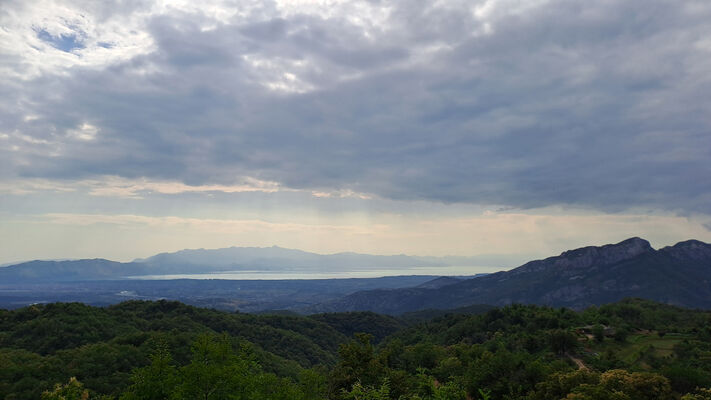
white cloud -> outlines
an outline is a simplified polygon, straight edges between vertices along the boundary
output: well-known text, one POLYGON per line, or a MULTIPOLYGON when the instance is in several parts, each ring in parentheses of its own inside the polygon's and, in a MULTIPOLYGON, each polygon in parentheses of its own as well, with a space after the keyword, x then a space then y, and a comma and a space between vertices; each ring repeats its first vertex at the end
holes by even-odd
POLYGON ((99 132, 99 128, 84 121, 82 124, 78 126, 74 129, 67 130, 67 134, 71 137, 78 140, 89 141, 96 139, 96 136, 99 132))
POLYGON ((364 200, 368 200, 373 198, 373 196, 365 193, 359 193, 349 189, 345 189, 341 190, 331 191, 326 192, 322 191, 312 191, 311 193, 314 197, 321 198, 356 198, 364 200))
POLYGON ((53 192, 73 192, 77 190, 75 183, 64 183, 46 179, 27 179, 29 180, 0 182, 0 194, 23 195, 35 193, 42 193, 49 194, 53 192))
POLYGON ((236 185, 199 185, 191 186, 180 182, 160 181, 153 181, 145 179, 132 180, 115 177, 107 177, 100 180, 92 180, 79 183, 90 188, 89 194, 96 196, 140 197, 143 192, 153 192, 163 194, 175 194, 197 192, 215 192, 230 193, 253 192, 264 192, 269 193, 278 191, 280 188, 276 182, 271 182, 263 181, 249 177, 244 178, 242 184, 236 185))
POLYGON ((24 80, 36 78, 46 73, 65 74, 67 68, 78 66, 97 68, 128 60, 152 50, 153 41, 144 28, 145 18, 152 14, 143 11, 138 13, 102 15, 104 11, 99 3, 86 7, 75 2, 51 1, 15 1, 4 5, 4 12, 0 13, 0 24, 4 27, 0 31, 0 48, 5 60, 0 67, 7 77, 24 80), (72 45, 67 48, 55 45, 51 40, 67 40, 72 45))
POLYGON ((275 182, 264 181, 249 177, 242 178, 242 184, 234 185, 189 185, 176 181, 160 181, 143 178, 135 179, 129 179, 116 176, 104 176, 93 179, 64 181, 44 179, 39 178, 18 180, 0 184, 0 193, 18 194, 39 193, 46 191, 51 192, 84 191, 91 196, 127 198, 134 198, 139 199, 148 194, 165 194, 172 195, 188 193, 207 193, 211 192, 230 193, 257 192, 271 193, 286 189, 282 188, 275 182))

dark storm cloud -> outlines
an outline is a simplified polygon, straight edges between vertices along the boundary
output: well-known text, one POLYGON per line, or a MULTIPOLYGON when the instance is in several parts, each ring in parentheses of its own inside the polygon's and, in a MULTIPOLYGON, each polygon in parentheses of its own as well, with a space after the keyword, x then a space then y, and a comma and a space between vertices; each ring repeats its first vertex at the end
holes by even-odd
POLYGON ((153 17, 146 26, 156 45, 153 51, 107 68, 74 67, 65 74, 47 74, 19 86, 3 82, 6 110, 13 110, 0 126, 0 132, 19 132, 34 140, 60 141, 62 151, 50 156, 40 149, 49 145, 11 137, 21 150, 5 151, 7 167, 19 176, 76 178, 106 175, 176 179, 190 184, 229 183, 243 176, 278 182, 288 187, 312 190, 350 189, 394 199, 493 204, 526 208, 562 204, 612 210, 645 207, 689 213, 711 213, 711 77, 711 6, 707 2, 639 0, 622 2, 553 1, 515 13, 499 7, 481 18, 455 4, 413 6, 412 2, 393 3, 386 23, 365 28, 342 16, 274 15, 252 20, 214 23, 208 30, 209 16, 175 13, 153 17), (86 122, 100 129, 94 140, 72 140, 68 132, 86 122), (19 110, 39 117, 28 122, 18 117, 19 110))

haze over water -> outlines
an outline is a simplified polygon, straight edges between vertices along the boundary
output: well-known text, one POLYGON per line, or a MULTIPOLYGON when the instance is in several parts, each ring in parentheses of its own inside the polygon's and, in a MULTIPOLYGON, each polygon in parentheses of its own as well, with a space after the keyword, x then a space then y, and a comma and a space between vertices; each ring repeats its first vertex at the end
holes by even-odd
POLYGON ((179 274, 134 276, 129 278, 135 279, 158 280, 183 279, 216 279, 239 280, 281 280, 304 279, 335 279, 358 278, 374 278, 386 276, 407 275, 459 276, 469 276, 478 274, 495 272, 501 270, 494 267, 478 266, 446 266, 442 267, 416 267, 393 270, 389 269, 336 270, 329 272, 320 272, 304 270, 262 271, 254 270, 232 271, 198 274, 179 274))

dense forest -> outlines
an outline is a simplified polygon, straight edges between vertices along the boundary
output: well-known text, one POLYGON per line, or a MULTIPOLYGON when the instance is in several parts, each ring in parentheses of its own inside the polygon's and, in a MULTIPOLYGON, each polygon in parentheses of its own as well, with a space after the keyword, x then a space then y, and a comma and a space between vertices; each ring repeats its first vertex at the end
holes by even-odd
POLYGON ((685 309, 638 299, 628 299, 617 303, 576 311, 529 305, 513 305, 501 308, 479 307, 460 312, 424 314, 399 318, 370 313, 339 313, 305 316, 229 313, 165 301, 133 301, 103 308, 74 303, 36 305, 12 311, 0 310, 0 399, 319 399, 348 400, 566 399, 591 400, 711 399, 711 312, 685 309))

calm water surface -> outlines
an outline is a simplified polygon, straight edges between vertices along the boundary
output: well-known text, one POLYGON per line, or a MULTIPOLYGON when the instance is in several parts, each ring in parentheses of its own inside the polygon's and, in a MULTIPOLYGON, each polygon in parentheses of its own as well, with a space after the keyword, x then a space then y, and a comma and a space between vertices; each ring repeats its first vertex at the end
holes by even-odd
POLYGON ((501 270, 501 268, 485 266, 457 266, 429 267, 415 267, 403 269, 371 269, 336 271, 318 271, 308 270, 266 271, 252 270, 230 271, 200 274, 182 274, 160 275, 132 276, 129 278, 138 279, 157 280, 180 279, 214 279, 237 280, 282 280, 305 279, 327 279, 350 278, 370 278, 401 275, 431 275, 454 276, 467 276, 482 273, 489 273, 501 270))

